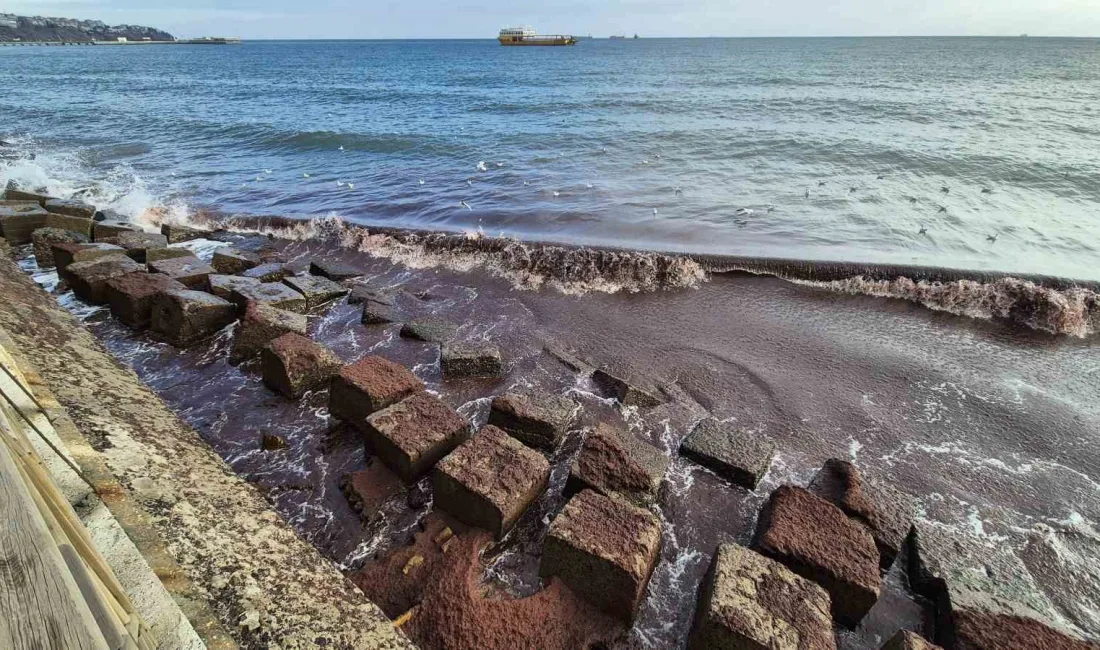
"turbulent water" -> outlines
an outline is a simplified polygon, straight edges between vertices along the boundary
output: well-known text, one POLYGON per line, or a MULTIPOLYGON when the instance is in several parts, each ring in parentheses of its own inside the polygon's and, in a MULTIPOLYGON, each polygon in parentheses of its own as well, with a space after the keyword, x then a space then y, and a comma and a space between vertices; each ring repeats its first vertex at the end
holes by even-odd
POLYGON ((53 191, 79 188, 87 177, 112 179, 109 201, 130 214, 156 203, 177 209, 301 217, 335 214, 363 224, 500 233, 530 239, 678 251, 973 268, 1098 280, 1096 207, 1100 196, 1100 59, 1096 40, 1026 39, 834 39, 644 40, 586 41, 573 48, 501 48, 493 42, 256 42, 237 47, 7 48, 0 52, 0 135, 38 154, 38 160, 0 170, 0 179, 62 184, 53 191))

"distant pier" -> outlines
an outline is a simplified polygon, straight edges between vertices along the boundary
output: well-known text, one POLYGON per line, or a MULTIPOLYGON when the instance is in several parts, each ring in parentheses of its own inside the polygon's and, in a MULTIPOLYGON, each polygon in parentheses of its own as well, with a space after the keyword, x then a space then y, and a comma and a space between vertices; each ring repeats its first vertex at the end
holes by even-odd
POLYGON ((207 37, 203 38, 168 40, 110 40, 74 41, 0 41, 0 46, 82 46, 105 45, 118 46, 141 45, 220 45, 241 44, 241 39, 237 37, 207 37))

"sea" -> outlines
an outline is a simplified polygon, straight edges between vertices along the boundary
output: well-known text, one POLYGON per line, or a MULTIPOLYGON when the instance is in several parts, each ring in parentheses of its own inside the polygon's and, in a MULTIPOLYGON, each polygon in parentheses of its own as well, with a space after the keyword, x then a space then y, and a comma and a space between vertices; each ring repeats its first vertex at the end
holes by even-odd
POLYGON ((0 166, 0 181, 12 179, 63 193, 96 183, 112 207, 131 215, 158 204, 178 210, 313 218, 332 215, 360 224, 485 233, 533 240, 678 252, 938 266, 1100 280, 1097 257, 1100 228, 1100 40, 1034 38, 590 39, 568 48, 503 48, 493 40, 249 42, 239 46, 11 47, 0 49, 0 134, 37 158, 0 166))
MULTIPOLYGON (((486 422, 492 397, 506 391, 558 393, 578 403, 577 421, 551 459, 551 486, 505 539, 484 551, 484 582, 520 599, 538 593, 541 546, 582 439, 599 421, 618 427, 669 456, 668 472, 652 511, 662 522, 661 557, 635 622, 610 648, 683 648, 692 625, 697 594, 718 543, 751 544, 759 508, 777 486, 808 484, 827 458, 841 458, 912 497, 918 535, 943 541, 956 576, 1026 605, 1048 624, 1081 637, 1100 639, 1100 293, 1100 40, 1027 38, 585 40, 570 48, 502 48, 494 41, 246 42, 238 46, 0 47, 0 181, 83 199, 147 226, 162 220, 229 226, 218 238, 181 244, 208 261, 217 246, 272 247, 298 272, 320 257, 361 268, 364 288, 389 295, 402 318, 444 318, 456 324, 459 340, 497 344, 505 359, 502 379, 456 381, 442 375, 438 347, 400 337, 400 325, 362 325, 362 307, 342 300, 310 314, 308 334, 349 363, 377 354, 411 368, 433 393, 477 427, 486 422), (734 486, 679 453, 681 443, 706 416, 775 443, 776 455, 756 491, 734 486), (655 409, 624 407, 550 349, 611 369, 667 400, 655 409)), ((256 363, 228 364, 234 329, 183 351, 122 326, 101 306, 83 304, 24 249, 19 262, 270 502, 303 536, 359 583, 425 523, 431 498, 390 498, 376 521, 362 522, 341 491, 343 476, 367 467, 360 435, 330 419, 324 389, 289 402, 265 389, 256 363), (288 444, 280 453, 258 448, 262 432, 278 432, 288 444)), ((886 574, 878 603, 858 627, 835 634, 841 650, 877 650, 901 627, 938 637, 935 607, 911 581, 917 562, 906 552, 886 574)), ((412 491, 430 493, 428 478, 412 491)))

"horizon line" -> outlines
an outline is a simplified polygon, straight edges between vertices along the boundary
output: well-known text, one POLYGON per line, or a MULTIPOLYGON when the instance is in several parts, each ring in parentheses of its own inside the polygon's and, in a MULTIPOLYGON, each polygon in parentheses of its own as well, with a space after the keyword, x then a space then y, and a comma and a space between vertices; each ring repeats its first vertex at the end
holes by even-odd
MULTIPOLYGON (((750 39, 873 39, 934 38, 1006 38, 1017 39, 1021 38, 1036 39, 1100 39, 1100 35, 1039 35, 1024 33, 1026 34, 977 34, 955 35, 929 34, 897 35, 756 35, 728 36, 720 35, 698 36, 640 36, 636 39, 629 36, 624 39, 613 39, 609 36, 593 36, 585 34, 570 34, 571 36, 585 40, 685 40, 750 39)), ((407 41, 496 41, 497 37, 480 36, 476 37, 445 36, 441 37, 253 37, 239 37, 243 40, 254 41, 407 41)))

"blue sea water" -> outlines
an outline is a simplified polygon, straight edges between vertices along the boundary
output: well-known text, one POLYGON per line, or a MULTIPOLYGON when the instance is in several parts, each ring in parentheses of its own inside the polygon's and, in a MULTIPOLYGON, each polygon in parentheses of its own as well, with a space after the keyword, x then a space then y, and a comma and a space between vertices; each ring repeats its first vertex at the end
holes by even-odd
POLYGON ((1022 38, 587 40, 572 48, 502 48, 493 41, 247 42, 240 46, 0 47, 0 135, 36 158, 0 161, 0 182, 12 179, 64 193, 91 187, 101 202, 133 215, 151 207, 307 218, 333 214, 365 224, 502 233, 530 239, 668 250, 815 259, 931 264, 1100 279, 1100 40, 1022 38))

